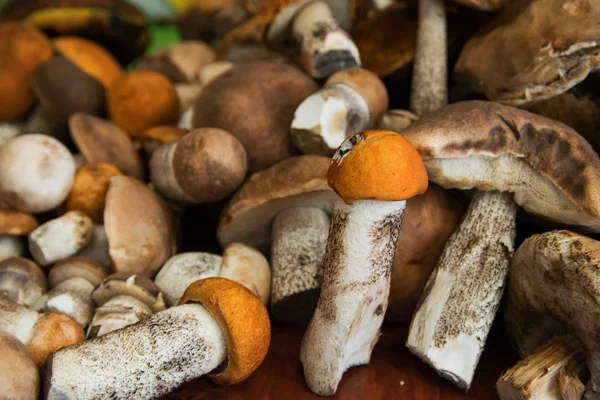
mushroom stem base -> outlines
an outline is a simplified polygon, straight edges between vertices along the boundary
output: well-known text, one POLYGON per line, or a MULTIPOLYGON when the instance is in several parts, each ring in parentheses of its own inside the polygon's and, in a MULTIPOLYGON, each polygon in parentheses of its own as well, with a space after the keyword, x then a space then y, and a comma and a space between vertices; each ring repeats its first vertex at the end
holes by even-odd
POLYGON ((502 296, 509 264, 514 250, 516 205, 510 194, 497 192, 476 192, 460 227, 450 238, 444 249, 436 268, 430 277, 421 296, 411 323, 407 344, 408 349, 429 364, 440 374, 462 388, 468 389, 502 296))

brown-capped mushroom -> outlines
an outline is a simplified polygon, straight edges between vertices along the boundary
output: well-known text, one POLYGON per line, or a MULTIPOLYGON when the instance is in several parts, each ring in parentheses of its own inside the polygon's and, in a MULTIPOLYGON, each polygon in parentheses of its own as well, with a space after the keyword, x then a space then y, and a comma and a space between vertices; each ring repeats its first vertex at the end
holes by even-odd
POLYGON ((248 163, 246 152, 241 142, 229 133, 220 129, 212 128, 199 128, 188 133, 180 139, 162 146, 154 152, 150 161, 150 175, 152 183, 157 192, 166 198, 179 204, 193 204, 219 201, 228 197, 240 186, 246 176, 248 163))
POLYGON ((207 374, 215 382, 222 385, 231 385, 243 381, 263 362, 270 344, 270 325, 267 310, 258 298, 241 285, 227 279, 210 278, 192 284, 186 291, 180 305, 158 313, 138 323, 54 353, 46 365, 46 392, 49 399, 69 397, 83 400, 109 396, 118 398, 141 399, 155 398, 168 393, 183 383, 207 374))
POLYGON ((306 97, 317 91, 318 87, 311 78, 292 66, 272 63, 254 62, 236 66, 220 75, 204 88, 195 105, 193 119, 193 128, 210 127, 218 128, 230 133, 242 143, 248 155, 248 168, 250 173, 257 172, 293 155, 294 151, 289 131, 295 110, 306 97))
POLYGON ((291 126, 292 140, 297 148, 304 153, 315 153, 329 156, 333 155, 342 142, 354 134, 376 126, 389 105, 388 93, 383 83, 373 72, 360 68, 350 68, 331 75, 321 90, 305 99, 296 110, 291 126))
POLYGON ((29 236, 29 249, 35 261, 42 266, 46 266, 63 259, 74 255, 83 248, 91 241, 93 232, 93 222, 87 215, 79 211, 70 211, 57 218, 49 221, 36 228, 29 236))
POLYGON ((0 392, 5 399, 18 400, 30 400, 38 398, 40 383, 40 379, 38 370, 27 350, 21 342, 11 334, 0 331, 0 357, 3 361, 0 365, 0 392))
POLYGON ((11 257, 18 257, 24 254, 26 236, 28 235, 39 226, 38 222, 34 216, 16 211, 5 209, 0 207, 0 262, 11 257))
POLYGON ((222 74, 226 72, 235 66, 235 64, 231 62, 227 61, 216 61, 204 65, 198 73, 198 79, 201 85, 205 86, 222 74))
POLYGON ((37 213, 51 210, 59 206, 66 198, 72 185, 75 171, 75 165, 72 155, 64 145, 55 139, 45 135, 34 134, 16 136, 0 146, 0 197, 5 204, 11 208, 24 212, 37 213))
POLYGON ((48 284, 44 273, 39 266, 32 261, 21 257, 13 257, 0 262, 0 297, 6 298, 18 304, 32 307, 35 303, 48 290, 48 284))

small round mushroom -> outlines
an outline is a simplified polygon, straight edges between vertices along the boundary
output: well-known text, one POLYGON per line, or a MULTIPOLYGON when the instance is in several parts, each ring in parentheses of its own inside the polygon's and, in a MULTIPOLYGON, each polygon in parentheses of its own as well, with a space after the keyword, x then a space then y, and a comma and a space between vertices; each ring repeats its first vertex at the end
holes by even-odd
POLYGON ((426 191, 428 184, 427 172, 420 156, 414 147, 402 136, 390 131, 367 131, 353 136, 343 143, 334 156, 328 171, 328 182, 338 195, 334 207, 326 251, 323 282, 317 307, 304 335, 300 352, 306 383, 312 391, 321 396, 334 394, 344 372, 350 367, 368 363, 374 346, 377 341, 387 307, 395 248, 402 223, 406 200, 426 191), (362 179, 355 179, 358 174, 362 179))
POLYGON ((0 262, 8 258, 22 256, 25 250, 25 237, 38 227, 38 223, 35 217, 28 214, 1 208, 0 209, 0 262))
POLYGON ((233 136, 223 130, 214 128, 199 128, 188 133, 180 139, 169 143, 159 148, 153 153, 150 163, 150 175, 152 183, 157 192, 166 198, 179 204, 193 204, 219 201, 231 195, 243 181, 246 175, 248 162, 246 152, 241 142, 233 136))
POLYGON ((26 348, 38 368, 44 363, 49 354, 61 348, 82 342, 85 338, 83 330, 79 324, 71 318, 61 313, 39 313, 9 300, 0 298, 0 330, 15 336, 26 348))
POLYGON ((6 332, 0 331, 0 359, 3 361, 0 364, 0 392, 4 399, 19 400, 30 400, 38 398, 40 383, 40 379, 38 370, 34 362, 24 346, 19 340, 12 335, 6 332))
POLYGON ((21 257, 13 257, 0 262, 0 296, 8 299, 18 304, 32 307, 35 303, 48 289, 48 284, 44 273, 39 266, 32 261, 21 257))
POLYGON ((377 125, 380 119, 388 107, 388 94, 383 82, 373 73, 363 68, 352 68, 335 73, 329 78, 322 89, 304 100, 296 110, 291 126, 292 139, 297 148, 304 153, 313 153, 331 156, 347 138, 366 129, 372 128, 377 125))
POLYGON ((88 244, 76 254, 76 256, 89 258, 94 260, 107 267, 111 265, 109 253, 109 246, 104 227, 104 225, 94 225, 92 236, 92 238, 88 244))
POLYGON ((141 399, 156 398, 189 381, 206 374, 215 382, 222 385, 233 385, 246 379, 264 361, 270 342, 270 325, 267 310, 258 298, 241 285, 227 279, 211 278, 192 284, 186 291, 180 305, 158 313, 138 323, 54 353, 47 364, 46 389, 49 398, 69 397, 83 400, 109 396, 120 398, 141 399))
POLYGON ((29 235, 29 249, 35 261, 42 266, 46 266, 60 260, 74 255, 83 248, 91 241, 93 232, 93 222, 87 215, 79 211, 69 211, 60 217, 49 221, 40 226, 29 235))
POLYGON ((57 207, 64 201, 68 194, 74 178, 75 168, 73 157, 67 148, 57 140, 46 135, 34 134, 18 135, 0 146, 0 198, 11 208, 28 213, 37 213, 51 210, 57 207))

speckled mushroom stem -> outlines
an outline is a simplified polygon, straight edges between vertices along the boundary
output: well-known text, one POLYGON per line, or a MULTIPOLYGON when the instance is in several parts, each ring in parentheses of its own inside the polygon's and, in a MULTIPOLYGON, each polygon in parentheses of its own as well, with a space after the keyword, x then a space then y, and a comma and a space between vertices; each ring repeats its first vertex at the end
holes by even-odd
POLYGON ((314 1, 302 8, 297 14, 292 25, 292 34, 300 48, 300 64, 312 77, 317 79, 326 78, 336 72, 361 65, 359 51, 349 35, 338 24, 328 4, 322 1, 314 1))
POLYGON ((581 399, 586 387, 581 381, 579 375, 586 370, 583 350, 577 339, 571 336, 558 336, 546 344, 505 372, 497 381, 497 391, 501 400, 565 399, 570 400, 581 399))
POLYGON ((272 266, 271 309, 272 313, 277 319, 282 321, 306 323, 310 320, 318 301, 323 272, 323 266, 330 225, 330 216, 320 208, 312 207, 298 207, 284 210, 278 213, 273 223, 272 228, 271 262, 272 266))
POLYGON ((59 399, 76 399, 83 400, 109 397, 113 399, 153 399, 168 393, 181 384, 204 375, 218 367, 227 358, 227 347, 225 338, 215 318, 201 304, 189 304, 170 308, 140 322, 122 329, 62 350, 54 353, 46 364, 45 392, 48 400, 59 399))
POLYGON ((406 201, 391 201, 363 200, 348 204, 339 199, 335 202, 327 245, 322 288, 317 308, 303 338, 300 355, 306 381, 312 391, 323 396, 334 394, 344 372, 351 367, 368 363, 374 346, 378 339, 385 312, 387 308, 392 266, 396 243, 401 226, 406 201))
POLYGON ((421 115, 436 110, 448 104, 447 73, 447 28, 445 4, 443 0, 419 0, 419 17, 416 48, 413 71, 410 105, 411 110, 421 115))
POLYGON ((514 250, 516 205, 510 193, 476 191, 473 196, 470 206, 460 227, 450 238, 446 245, 435 270, 430 277, 421 296, 411 323, 407 344, 409 350, 431 365, 438 373, 465 390, 469 387, 502 295, 510 262, 514 250))

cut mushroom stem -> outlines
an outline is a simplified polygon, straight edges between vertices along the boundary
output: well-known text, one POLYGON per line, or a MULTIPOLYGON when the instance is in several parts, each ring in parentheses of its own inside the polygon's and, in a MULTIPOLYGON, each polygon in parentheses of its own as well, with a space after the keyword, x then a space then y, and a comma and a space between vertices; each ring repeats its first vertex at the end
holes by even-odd
POLYGON ((510 193, 500 192, 478 192, 473 195, 470 206, 460 227, 450 238, 439 261, 424 290, 412 320, 407 343, 408 349, 433 367, 441 375, 449 379, 461 388, 468 389, 502 296, 509 264, 514 250, 516 205, 510 193))
POLYGON ((322 1, 312 2, 299 10, 292 25, 292 34, 297 42, 301 47, 300 62, 303 68, 314 78, 326 78, 336 72, 361 65, 359 51, 349 35, 339 25, 328 4, 322 1))
POLYGON ((320 208, 314 207, 297 207, 283 210, 278 213, 272 225, 271 258, 272 265, 271 312, 280 321, 308 323, 317 305, 322 278, 325 253, 330 224, 329 214, 320 208))
POLYGON ((445 4, 444 0, 419 0, 419 19, 411 91, 410 106, 413 111, 420 115, 437 110, 448 103, 447 84, 447 26, 445 4))
POLYGON ((565 399, 567 400, 580 399, 585 391, 585 385, 581 382, 579 374, 587 370, 585 363, 583 350, 577 339, 571 336, 560 336, 555 338, 518 363, 503 374, 497 382, 497 391, 501 400, 565 399))

